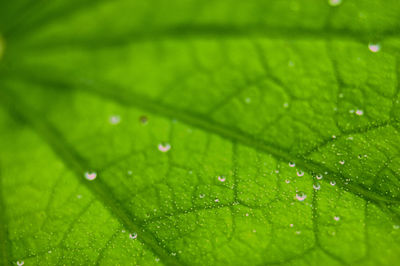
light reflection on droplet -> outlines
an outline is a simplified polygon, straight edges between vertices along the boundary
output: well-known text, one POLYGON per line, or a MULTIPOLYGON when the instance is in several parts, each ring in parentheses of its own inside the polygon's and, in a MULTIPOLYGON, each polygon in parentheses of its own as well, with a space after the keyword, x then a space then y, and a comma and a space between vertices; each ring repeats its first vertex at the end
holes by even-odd
POLYGON ((158 145, 158 149, 162 152, 166 152, 170 150, 171 149, 171 145, 167 143, 161 143, 158 145))
POLYGON ((114 115, 110 117, 109 122, 114 125, 118 124, 118 122, 119 124, 121 119, 119 115, 114 115))
POLYGON ((356 112, 356 115, 360 116, 363 115, 364 111, 363 113, 363 110, 358 110, 360 109, 356 110, 355 114, 356 112))
POLYGON ((293 162, 289 162, 289 166, 291 167, 295 167, 295 163, 293 162))
POLYGON ((316 177, 319 181, 320 180, 324 177, 323 176, 322 174, 318 174, 317 176, 316 174, 316 177))
POLYGON ((305 193, 303 192, 300 192, 296 193, 296 199, 300 201, 304 201, 307 197, 305 193))
POLYGON ((225 182, 226 181, 226 177, 222 175, 220 176, 218 176, 218 180, 221 182, 225 182))
POLYGON ((313 187, 315 190, 319 190, 321 187, 319 183, 315 183, 317 184, 313 184, 313 187))
POLYGON ((329 5, 333 6, 337 6, 341 4, 342 0, 328 0, 329 5))
POLYGON ((340 217, 338 216, 334 216, 334 220, 337 221, 341 220, 340 219, 340 217))
POLYGON ((333 186, 337 185, 336 184, 336 182, 332 180, 331 182, 330 180, 330 184, 333 186))
POLYGON ((379 52, 381 47, 380 48, 380 44, 374 43, 369 43, 368 46, 369 50, 374 53, 379 52))
POLYGON ((346 164, 345 163, 345 162, 346 161, 342 160, 338 162, 342 165, 346 164))
POLYGON ((302 177, 300 176, 304 176, 304 172, 300 170, 301 171, 298 170, 296 174, 298 175, 296 176, 302 177))
POLYGON ((129 236, 130 239, 136 239, 137 237, 137 233, 131 233, 129 236))
POLYGON ((95 178, 96 180, 97 174, 96 172, 95 172, 85 172, 85 178, 90 181, 94 180, 95 178))
POLYGON ((199 196, 200 198, 204 198, 205 196, 205 194, 200 194, 199 196))
POLYGON ((20 266, 24 265, 24 261, 17 261, 17 265, 20 266))

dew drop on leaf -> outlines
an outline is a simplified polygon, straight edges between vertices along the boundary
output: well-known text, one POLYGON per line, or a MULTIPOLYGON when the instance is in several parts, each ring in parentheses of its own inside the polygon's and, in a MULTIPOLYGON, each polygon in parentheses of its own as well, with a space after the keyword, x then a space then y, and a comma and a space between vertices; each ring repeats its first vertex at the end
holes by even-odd
POLYGON ((334 216, 334 220, 337 221, 341 220, 340 219, 340 217, 338 216, 334 216))
POLYGON ((205 196, 205 194, 200 194, 199 196, 200 198, 204 198, 205 196))
POLYGON ((313 187, 315 190, 319 190, 321 187, 319 183, 315 183, 317 184, 313 184, 313 187))
POLYGON ((363 110, 358 110, 360 109, 356 110, 355 114, 356 112, 356 115, 360 116, 363 115, 364 111, 363 113, 363 110))
POLYGON ((305 193, 303 192, 299 192, 297 193, 296 194, 296 199, 300 201, 304 201, 306 198, 307 197, 305 193))
POLYGON ((320 180, 324 177, 323 176, 322 174, 318 174, 317 176, 316 174, 316 177, 319 181, 320 180))
POLYGON ((158 149, 162 152, 166 152, 170 150, 171 149, 171 145, 167 143, 161 143, 158 145, 158 149))
POLYGON ((218 176, 218 180, 221 182, 225 182, 226 181, 226 177, 222 175, 220 176, 218 176))
POLYGON ((400 225, 393 225, 393 229, 398 230, 400 227, 400 225))
POLYGON ((346 164, 345 163, 345 162, 346 161, 342 160, 338 162, 342 165, 346 164))
POLYGON ((374 53, 379 52, 381 47, 380 46, 379 44, 375 43, 369 43, 368 47, 370 51, 374 53))
POLYGON ((304 176, 304 172, 300 170, 301 171, 297 171, 297 176, 302 177, 300 176, 304 176))
POLYGON ((285 181, 288 185, 290 182, 290 180, 286 179, 285 181))
POLYGON ((94 180, 95 178, 96 180, 97 174, 96 172, 95 172, 85 172, 85 178, 90 181, 94 180))
POLYGON ((337 6, 341 4, 342 0, 328 0, 329 5, 332 6, 337 6))
POLYGON ((131 233, 129 236, 130 239, 136 239, 137 237, 137 233, 131 233))
POLYGON ((289 166, 291 167, 295 167, 295 163, 293 162, 289 162, 289 166))
POLYGON ((110 117, 109 122, 114 125, 118 124, 118 122, 119 124, 121 119, 119 115, 114 115, 110 117))
POLYGON ((336 184, 336 182, 332 180, 331 182, 330 180, 330 184, 333 186, 337 185, 336 184))
POLYGON ((24 261, 17 261, 17 265, 20 266, 24 265, 24 261))

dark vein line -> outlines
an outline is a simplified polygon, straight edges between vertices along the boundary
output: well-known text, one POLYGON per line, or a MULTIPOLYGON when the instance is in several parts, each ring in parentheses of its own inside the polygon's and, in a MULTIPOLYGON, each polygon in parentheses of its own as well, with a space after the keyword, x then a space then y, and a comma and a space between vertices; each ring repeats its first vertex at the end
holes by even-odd
POLYGON ((44 119, 36 119, 37 116, 33 110, 27 111, 29 108, 18 98, 3 91, 0 91, 0 100, 4 109, 9 112, 12 117, 31 126, 64 162, 70 169, 74 171, 76 177, 82 177, 78 180, 85 185, 93 194, 97 199, 110 209, 113 214, 132 232, 141 232, 137 239, 143 242, 152 252, 162 259, 163 262, 168 265, 183 265, 176 257, 168 255, 170 254, 166 248, 162 247, 151 232, 147 232, 143 230, 142 226, 134 222, 136 220, 134 216, 129 213, 113 196, 110 192, 106 184, 102 181, 100 176, 93 182, 89 182, 83 177, 83 173, 91 168, 88 162, 85 160, 74 150, 57 130, 49 125, 44 119), (25 110, 23 113, 19 110, 25 110))
POLYGON ((7 226, 8 225, 6 212, 5 211, 5 207, 3 191, 3 176, 0 167, 0 265, 10 265, 11 263, 11 252, 10 247, 11 247, 8 235, 8 231, 7 226))

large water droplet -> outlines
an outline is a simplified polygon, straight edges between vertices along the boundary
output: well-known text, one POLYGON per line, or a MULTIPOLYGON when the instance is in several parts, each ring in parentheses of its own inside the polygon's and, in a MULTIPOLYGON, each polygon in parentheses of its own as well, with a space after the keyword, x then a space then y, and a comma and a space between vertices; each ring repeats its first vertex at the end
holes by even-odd
POLYGON ((158 149, 162 152, 166 152, 170 150, 171 149, 171 145, 167 143, 161 143, 158 145, 158 149))
POLYGON ((297 192, 296 195, 296 199, 300 201, 304 201, 306 198, 307 197, 305 193, 303 192, 297 192))
POLYGON ((379 52, 381 47, 380 48, 380 44, 374 43, 369 43, 368 47, 370 51, 374 53, 379 52))
POLYGON ((225 182, 226 181, 226 177, 222 175, 220 176, 218 176, 218 180, 221 182, 225 182))
POLYGON ((95 172, 85 172, 85 178, 90 181, 94 180, 95 178, 96 180, 97 174, 96 172, 95 172))
POLYGON ((137 233, 131 233, 129 236, 130 239, 136 239, 137 237, 137 233))
POLYGON ((293 162, 289 162, 289 166, 291 167, 295 167, 295 163, 293 162))

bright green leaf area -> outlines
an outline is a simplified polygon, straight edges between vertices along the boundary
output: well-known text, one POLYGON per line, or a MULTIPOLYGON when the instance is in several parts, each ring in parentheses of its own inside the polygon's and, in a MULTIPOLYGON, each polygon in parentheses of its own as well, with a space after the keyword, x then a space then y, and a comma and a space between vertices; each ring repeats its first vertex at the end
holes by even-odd
POLYGON ((400 81, 400 2, 396 0, 216 0, 210 1, 188 0, 121 0, 105 1, 83 0, 29 0, 9 1, 1 0, 0 6, 0 265, 398 265, 400 261, 400 81))

